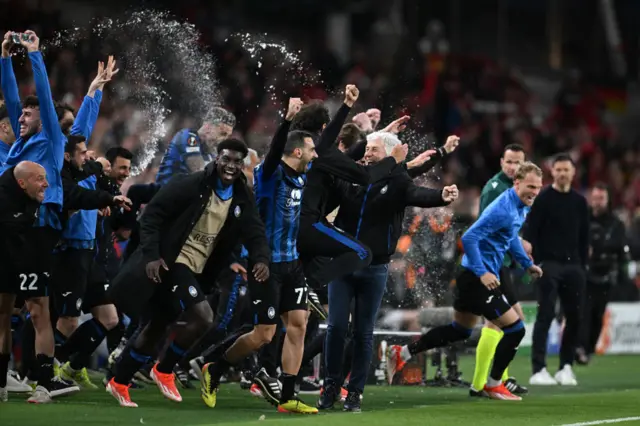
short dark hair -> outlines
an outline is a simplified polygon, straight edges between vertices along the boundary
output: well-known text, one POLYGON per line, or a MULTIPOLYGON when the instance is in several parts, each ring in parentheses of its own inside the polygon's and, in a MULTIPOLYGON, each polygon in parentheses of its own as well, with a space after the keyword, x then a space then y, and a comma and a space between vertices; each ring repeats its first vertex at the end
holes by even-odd
POLYGON ((206 122, 214 124, 226 124, 233 128, 236 124, 236 118, 234 114, 227 110, 223 108, 219 107, 213 107, 208 113, 204 120, 206 122))
POLYGON ((25 97, 22 103, 23 104, 23 108, 39 108, 39 100, 37 96, 30 95, 25 97))
POLYGON ((566 153, 559 153, 554 156, 552 160, 552 166, 559 162, 570 162, 575 167, 575 163, 570 154, 566 153))
POLYGON ((4 105, 0 105, 0 121, 9 118, 7 106, 3 104, 4 105))
POLYGON ((72 155, 75 153, 78 144, 86 142, 86 138, 84 136, 80 135, 71 135, 67 137, 67 142, 65 146, 65 153, 70 153, 68 154, 72 155))
POLYGON ((609 187, 606 183, 599 181, 592 186, 592 190, 595 189, 601 190, 606 192, 609 193, 609 187))
POLYGON ((62 120, 66 111, 68 111, 75 115, 75 110, 69 105, 65 103, 59 102, 55 102, 55 109, 58 121, 62 120))
POLYGON ((133 160, 133 154, 128 150, 124 148, 120 147, 112 147, 105 153, 105 157, 112 165, 119 156, 127 160, 133 160))
POLYGON ((524 153, 525 151, 523 146, 519 144, 515 143, 511 144, 509 144, 504 148, 502 156, 504 158, 506 151, 519 152, 520 152, 524 153))
POLYGON ((233 138, 229 138, 220 142, 217 146, 217 153, 220 154, 224 149, 228 150, 242 153, 245 158, 248 154, 248 148, 246 144, 242 141, 238 139, 233 138))
POLYGON ((299 148, 303 148, 305 144, 305 138, 309 138, 314 139, 314 135, 306 131, 296 130, 289 133, 287 139, 284 150, 284 155, 291 155, 295 149, 299 148))
POLYGON ((291 130, 300 130, 310 132, 315 134, 319 134, 322 132, 323 126, 329 123, 330 119, 328 108, 320 100, 313 100, 304 105, 298 113, 294 117, 291 124, 291 130))
POLYGON ((349 149, 357 143, 365 138, 365 135, 355 123, 348 123, 343 125, 338 137, 338 142, 342 144, 346 149, 349 149))

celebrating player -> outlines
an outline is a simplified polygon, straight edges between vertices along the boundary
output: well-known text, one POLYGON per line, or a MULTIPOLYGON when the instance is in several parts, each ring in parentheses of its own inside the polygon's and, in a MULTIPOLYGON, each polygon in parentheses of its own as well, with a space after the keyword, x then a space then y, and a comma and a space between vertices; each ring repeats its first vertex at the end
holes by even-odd
POLYGON ((390 380, 412 356, 432 348, 440 347, 468 338, 480 315, 486 317, 505 333, 497 347, 491 372, 483 390, 490 399, 521 400, 519 396, 512 394, 504 385, 502 378, 504 371, 512 360, 525 333, 524 323, 500 291, 499 271, 503 262, 505 253, 509 251, 520 264, 534 276, 542 276, 542 270, 534 264, 525 251, 518 234, 528 212, 542 186, 542 170, 535 165, 527 162, 521 165, 514 178, 514 188, 506 191, 492 203, 462 237, 465 254, 462 261, 462 270, 457 278, 456 293, 454 304, 454 321, 450 325, 433 328, 419 339, 407 346, 394 345, 388 348, 387 371, 390 380))

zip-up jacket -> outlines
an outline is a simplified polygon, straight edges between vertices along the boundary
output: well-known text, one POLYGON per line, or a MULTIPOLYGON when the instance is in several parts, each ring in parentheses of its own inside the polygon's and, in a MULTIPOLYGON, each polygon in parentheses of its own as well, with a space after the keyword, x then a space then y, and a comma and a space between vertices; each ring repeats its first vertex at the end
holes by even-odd
MULTIPOLYGON (((140 221, 140 245, 125 264, 111 286, 111 294, 119 307, 130 316, 136 317, 152 295, 158 285, 147 278, 145 270, 147 263, 160 259, 164 260, 170 271, 192 230, 207 206, 219 179, 215 167, 215 163, 210 163, 204 170, 187 176, 175 178, 161 188, 146 207, 140 221), (130 297, 134 290, 137 297, 130 297)), ((207 262, 203 272, 198 278, 202 284, 205 292, 213 285, 221 271, 229 266, 234 249, 241 243, 247 248, 250 267, 257 263, 269 264, 271 256, 266 237, 264 226, 258 214, 253 194, 246 184, 246 180, 242 174, 233 184, 233 198, 226 221, 216 239, 215 247, 207 262)))
POLYGON ((41 260, 50 258, 48 250, 51 246, 51 241, 59 234, 53 230, 48 228, 43 229, 33 227, 37 220, 40 206, 39 202, 30 198, 19 186, 14 175, 15 166, 6 170, 0 177, 0 236, 0 263, 3 273, 9 274, 43 272, 48 272, 48 266, 41 260))
POLYGON ((442 191, 417 186, 409 175, 404 165, 396 165, 389 175, 366 186, 354 185, 343 181, 336 183, 340 193, 340 208, 334 224, 370 247, 373 255, 372 265, 389 263, 391 256, 395 253, 397 242, 401 234, 403 221, 406 207, 413 206, 426 208, 443 206, 449 204, 442 200, 442 191))

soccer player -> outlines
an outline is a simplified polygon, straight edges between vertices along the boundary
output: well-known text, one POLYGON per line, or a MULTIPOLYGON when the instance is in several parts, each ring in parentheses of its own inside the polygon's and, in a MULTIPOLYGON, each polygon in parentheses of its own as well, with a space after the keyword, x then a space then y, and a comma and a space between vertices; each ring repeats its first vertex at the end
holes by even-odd
MULTIPOLYGON (((329 318, 324 352, 326 372, 323 395, 318 403, 318 408, 331 409, 338 398, 344 378, 342 374, 343 355, 352 302, 355 298, 355 309, 353 321, 353 356, 348 388, 349 393, 344 404, 345 411, 358 412, 373 352, 373 330, 376 316, 386 288, 388 265, 401 232, 406 206, 436 207, 445 205, 457 199, 458 191, 456 185, 447 187, 440 191, 416 186, 404 166, 399 165, 391 171, 390 175, 367 186, 355 186, 345 182, 337 182, 341 192, 339 211, 335 221, 336 226, 352 234, 371 248, 373 256, 372 264, 366 268, 332 281, 329 285, 329 318)), ((368 166, 387 158, 393 147, 402 144, 394 134, 386 132, 375 132, 367 136, 368 141, 364 158, 368 166)))
POLYGON ((236 121, 234 115, 222 108, 216 107, 211 112, 202 125, 197 131, 185 129, 178 131, 171 141, 163 158, 156 177, 156 184, 165 185, 173 176, 189 174, 193 172, 204 170, 205 165, 214 159, 217 144, 231 136, 236 121))
MULTIPOLYGON (((53 102, 45 65, 39 49, 39 39, 32 30, 19 35, 21 45, 27 49, 33 70, 37 97, 27 98, 22 106, 19 98, 17 83, 13 72, 10 51, 13 46, 13 32, 7 32, 2 43, 1 83, 12 128, 19 136, 11 148, 5 164, 5 170, 27 160, 41 165, 45 170, 48 183, 43 202, 39 205, 34 231, 29 233, 30 242, 38 252, 29 256, 30 263, 20 265, 24 269, 14 271, 11 295, 2 295, 1 311, 9 306, 5 299, 11 300, 11 310, 16 290, 24 296, 36 331, 35 347, 37 366, 36 366, 38 386, 28 401, 35 403, 50 403, 52 395, 77 391, 78 387, 65 383, 53 375, 54 340, 50 317, 48 291, 53 251, 62 230, 61 218, 63 199, 62 179, 60 173, 63 165, 65 137, 60 128, 53 102)), ((8 362, 8 354, 2 353, 0 357, 0 366, 8 362)), ((2 372, 5 367, 0 367, 0 377, 2 372)))
MULTIPOLYGON (((279 400, 268 384, 265 370, 261 370, 255 378, 268 401, 278 406, 278 411, 298 413, 316 413, 317 409, 308 406, 294 397, 295 382, 301 362, 307 318, 307 288, 296 248, 302 196, 306 181, 306 172, 309 164, 317 155, 312 134, 300 131, 289 132, 292 119, 303 105, 299 98, 291 98, 284 121, 277 130, 265 159, 254 171, 254 185, 259 213, 264 222, 271 251, 270 278, 267 286, 249 278, 249 290, 254 308, 256 323, 254 330, 240 337, 226 352, 220 361, 206 365, 203 369, 202 394, 204 402, 211 407, 215 406, 220 377, 230 365, 237 364, 253 352, 272 340, 280 318, 287 331, 283 351, 281 380, 283 387, 279 400)), ((344 120, 339 113, 322 134, 317 149, 322 153, 334 141, 344 120)), ((353 104, 357 98, 357 89, 353 86, 346 86, 345 103, 353 104)))
POLYGON ((229 138, 217 144, 218 156, 204 170, 183 178, 172 180, 159 191, 147 206, 141 220, 141 244, 112 283, 109 294, 124 314, 137 317, 142 309, 148 322, 129 348, 124 351, 116 367, 116 375, 108 382, 107 389, 123 407, 137 407, 130 399, 128 388, 131 379, 142 365, 149 362, 159 340, 165 336, 166 330, 179 316, 184 323, 164 354, 151 370, 151 375, 165 397, 179 403, 182 399, 175 385, 173 368, 200 335, 207 331, 213 323, 213 311, 204 296, 223 269, 228 268, 230 255, 241 240, 247 249, 253 277, 258 283, 268 280, 270 253, 265 235, 264 226, 260 220, 252 195, 245 182, 242 169, 248 150, 243 142, 229 138), (136 297, 131 297, 132 288, 137 290, 136 297))
MULTIPOLYGON (((106 278, 100 277, 90 281, 96 258, 96 251, 106 249, 97 240, 97 233, 100 228, 99 223, 104 226, 104 218, 98 215, 98 210, 80 210, 71 217, 63 232, 62 244, 57 248, 57 263, 53 276, 58 314, 60 315, 55 332, 57 342, 61 343, 56 350, 56 359, 65 364, 60 370, 62 377, 72 381, 85 388, 97 388, 89 379, 85 366, 90 356, 101 343, 109 331, 116 327, 119 321, 116 309, 108 300, 106 278), (78 326, 78 321, 81 311, 91 312, 93 318, 78 326)), ((113 173, 110 162, 105 158, 99 159, 107 166, 105 171, 99 162, 84 162, 83 157, 87 155, 84 142, 71 145, 74 136, 70 136, 65 155, 65 165, 63 172, 68 178, 78 181, 78 186, 85 189, 84 194, 89 196, 104 198, 107 203, 95 205, 100 209, 117 208, 120 201, 128 202, 105 176, 105 172, 113 173)), ((123 167, 129 171, 132 154, 121 148, 113 148, 110 153, 116 170, 123 167), (114 158, 113 150, 124 156, 114 158)), ((103 241, 105 246, 112 244, 110 234, 107 241, 103 241)))
MULTIPOLYGON (((512 144, 505 147, 500 163, 501 171, 489 180, 485 185, 481 193, 480 200, 479 215, 501 194, 513 186, 513 179, 518 168, 525 160, 524 150, 520 145, 512 144)), ((484 396, 483 392, 496 349, 502 336, 502 332, 492 321, 485 321, 476 350, 476 362, 473 380, 470 392, 470 396, 484 396)), ((509 268, 512 262, 509 254, 505 254, 504 263, 500 270, 500 289, 503 294, 522 320, 525 320, 522 308, 516 297, 511 275, 509 268)), ((507 367, 502 378, 506 388, 516 395, 526 394, 528 390, 524 387, 519 385, 515 379, 509 377, 507 367)))
POLYGON ((518 234, 528 212, 542 186, 542 170, 532 163, 526 162, 520 166, 514 177, 514 187, 504 192, 490 205, 462 237, 465 254, 462 260, 462 270, 457 277, 454 307, 454 321, 450 325, 433 328, 418 340, 402 347, 394 345, 387 349, 387 374, 391 379, 412 356, 430 349, 444 346, 468 338, 479 317, 483 316, 501 329, 504 334, 496 350, 491 372, 483 390, 490 399, 521 400, 520 396, 512 394, 504 385, 502 379, 504 371, 512 360, 525 333, 524 323, 500 291, 499 271, 502 265, 505 253, 509 251, 520 264, 534 276, 542 276, 542 270, 534 264, 525 251, 518 234))
MULTIPOLYGON (((98 71, 88 90, 78 111, 76 116, 73 108, 63 104, 56 104, 56 114, 62 131, 66 139, 70 134, 83 136, 86 140, 90 139, 93 128, 97 120, 104 86, 118 71, 115 67, 115 60, 110 55, 106 69, 101 61, 98 65, 98 71)), ((32 368, 35 363, 34 345, 35 341, 35 332, 31 318, 27 318, 22 328, 23 366, 23 370, 28 373, 32 368)), ((64 341, 64 335, 56 334, 56 342, 64 341)), ((83 216, 90 213, 81 211, 77 214, 83 216)), ((54 372, 58 367, 54 366, 54 372)), ((27 375, 27 381, 31 381, 27 375)), ((67 202, 62 204, 68 204, 68 199, 67 202)), ((78 220, 77 216, 74 220, 78 220)), ((62 221, 66 221, 65 217, 62 221)))

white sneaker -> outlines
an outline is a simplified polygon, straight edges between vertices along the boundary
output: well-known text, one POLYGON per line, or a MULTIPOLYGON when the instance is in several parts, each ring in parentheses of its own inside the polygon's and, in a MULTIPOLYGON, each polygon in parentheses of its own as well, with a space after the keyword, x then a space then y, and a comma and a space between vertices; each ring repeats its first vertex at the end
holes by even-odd
POLYGON ((538 372, 533 374, 529 380, 529 385, 540 386, 553 386, 559 384, 550 374, 544 367, 543 369, 538 372))
POLYGON ((40 404, 49 403, 53 402, 52 398, 48 390, 42 386, 37 386, 35 390, 31 396, 27 401, 29 403, 40 404))
POLYGON ((20 378, 17 372, 9 370, 7 376, 6 391, 14 393, 25 393, 32 392, 33 388, 27 384, 20 380, 20 378))
POLYGON ((573 372, 572 367, 567 363, 563 368, 556 373, 555 378, 559 385, 566 386, 575 386, 578 384, 574 373, 573 372))
POLYGON ((8 400, 8 392, 7 388, 0 388, 0 402, 7 402, 8 400))

